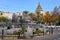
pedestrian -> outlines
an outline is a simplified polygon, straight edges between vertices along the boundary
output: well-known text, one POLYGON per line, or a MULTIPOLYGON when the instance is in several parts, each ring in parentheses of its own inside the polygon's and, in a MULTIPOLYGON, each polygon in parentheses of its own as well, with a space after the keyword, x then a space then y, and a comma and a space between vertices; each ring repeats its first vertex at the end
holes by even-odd
POLYGON ((49 36, 50 34, 50 27, 49 29, 49 36))
POLYGON ((51 27, 51 34, 53 34, 53 27, 51 27))
POLYGON ((18 30, 18 40, 20 37, 20 32, 18 30))

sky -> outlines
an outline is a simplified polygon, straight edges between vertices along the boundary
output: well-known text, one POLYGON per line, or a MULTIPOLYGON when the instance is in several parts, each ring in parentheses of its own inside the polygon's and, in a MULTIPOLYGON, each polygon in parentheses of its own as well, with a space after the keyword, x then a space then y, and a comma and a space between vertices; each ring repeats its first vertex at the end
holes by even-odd
POLYGON ((26 11, 33 12, 34 13, 37 7, 39 2, 40 2, 40 4, 42 8, 44 11, 44 12, 48 11, 52 12, 50 11, 53 11, 54 7, 57 7, 55 6, 59 7, 60 5, 60 0, 0 0, 0 11, 2 11, 7 12, 7 11, 15 13, 18 12, 22 12, 26 10, 26 11))

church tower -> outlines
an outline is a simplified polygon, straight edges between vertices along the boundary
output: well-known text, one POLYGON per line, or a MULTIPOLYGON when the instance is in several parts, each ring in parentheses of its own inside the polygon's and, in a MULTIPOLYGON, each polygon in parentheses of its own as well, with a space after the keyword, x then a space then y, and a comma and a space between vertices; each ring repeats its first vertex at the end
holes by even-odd
POLYGON ((36 20, 41 21, 44 14, 44 12, 39 2, 38 5, 35 12, 36 12, 36 15, 38 19, 36 20))
POLYGON ((40 12, 43 11, 41 6, 40 3, 39 3, 36 9, 36 12, 40 12))
POLYGON ((38 14, 44 15, 44 12, 39 2, 38 5, 36 9, 36 13, 40 13, 38 14))

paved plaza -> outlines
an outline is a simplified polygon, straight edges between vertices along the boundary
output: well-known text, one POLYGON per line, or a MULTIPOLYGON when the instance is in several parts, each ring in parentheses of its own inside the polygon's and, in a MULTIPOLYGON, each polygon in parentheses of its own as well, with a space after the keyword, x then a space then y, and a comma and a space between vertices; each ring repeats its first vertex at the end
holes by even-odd
MULTIPOLYGON (((39 37, 39 36, 31 38, 25 39, 17 39, 17 37, 7 37, 6 39, 6 36, 3 40, 60 40, 60 27, 57 31, 57 29, 54 29, 54 32, 52 36, 52 34, 50 35, 39 37)), ((0 38, 0 39, 1 40, 3 39, 0 38)))

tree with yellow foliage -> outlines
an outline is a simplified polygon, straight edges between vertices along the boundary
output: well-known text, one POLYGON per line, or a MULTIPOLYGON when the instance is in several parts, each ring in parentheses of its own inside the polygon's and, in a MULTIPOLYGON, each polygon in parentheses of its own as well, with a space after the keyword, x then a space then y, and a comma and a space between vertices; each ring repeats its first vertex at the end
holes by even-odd
POLYGON ((8 18, 2 17, 0 18, 0 22, 8 22, 10 20, 6 19, 8 18))
POLYGON ((51 16, 49 12, 45 12, 47 13, 43 16, 43 20, 45 23, 49 23, 51 20, 51 16))
POLYGON ((54 22, 59 19, 59 14, 55 13, 52 15, 52 19, 54 22))

